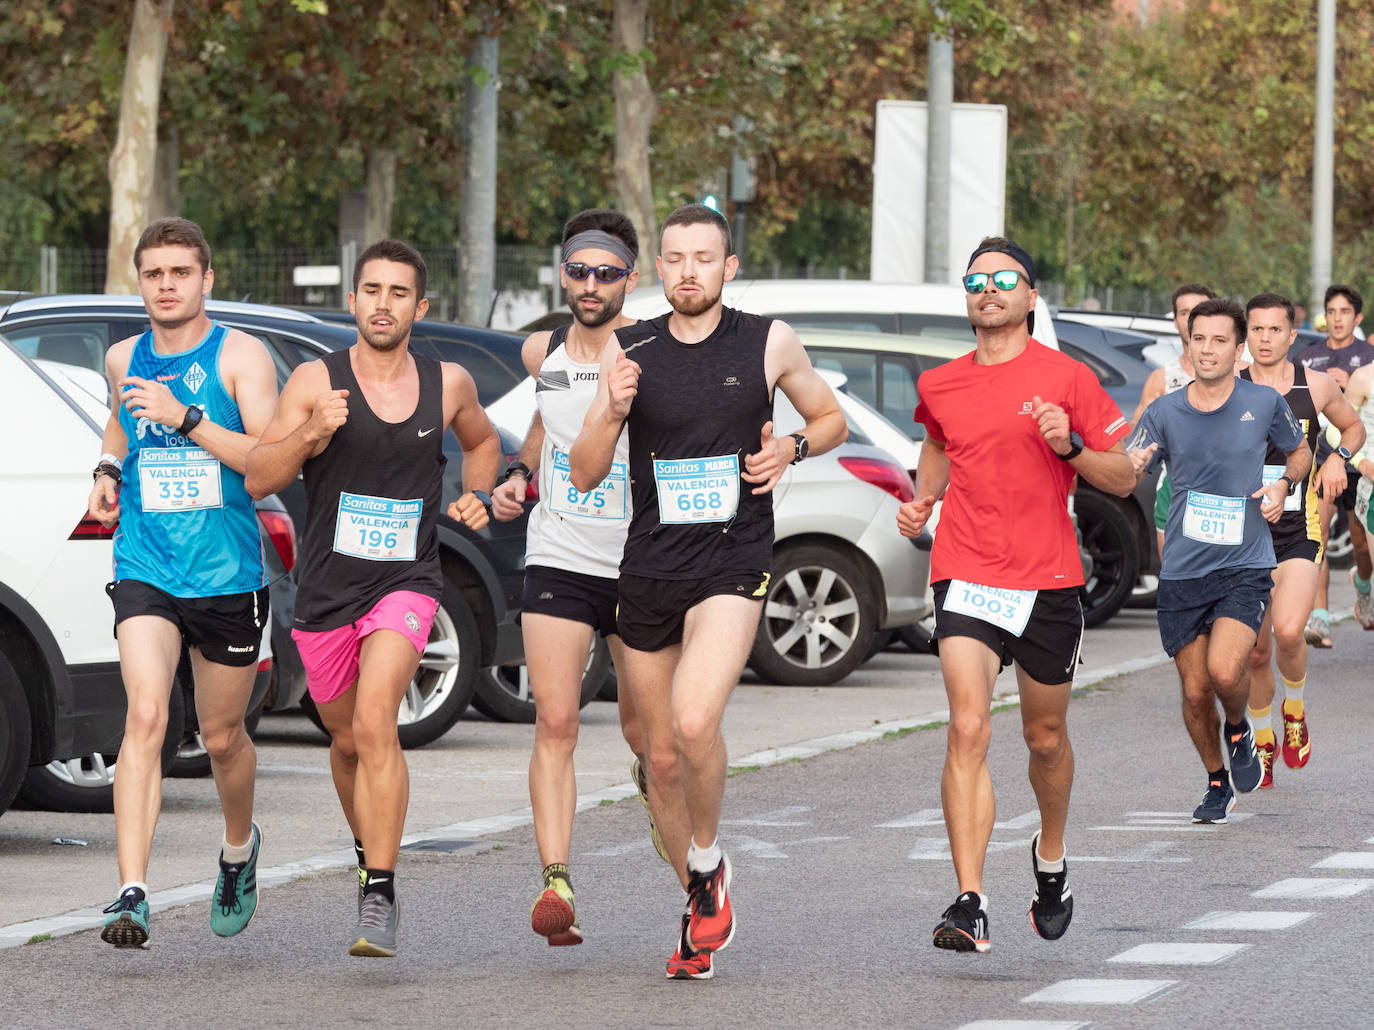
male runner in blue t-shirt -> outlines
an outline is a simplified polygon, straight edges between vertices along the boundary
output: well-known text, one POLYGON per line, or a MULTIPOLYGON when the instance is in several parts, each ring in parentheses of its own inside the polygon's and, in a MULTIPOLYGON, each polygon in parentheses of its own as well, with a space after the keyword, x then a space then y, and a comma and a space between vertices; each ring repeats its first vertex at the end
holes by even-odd
POLYGON ((1259 784, 1262 771, 1252 732, 1245 718, 1248 695, 1248 658, 1267 607, 1276 562, 1268 524, 1279 520, 1288 493, 1310 470, 1312 455, 1286 402, 1275 389, 1236 379, 1235 366, 1247 335, 1244 311, 1233 300, 1213 299, 1198 305, 1190 314, 1188 347, 1196 378, 1187 388, 1159 398, 1148 407, 1128 445, 1138 478, 1159 459, 1168 462, 1175 489, 1165 535, 1157 608, 1161 639, 1166 652, 1175 659, 1182 683, 1184 721, 1208 773, 1208 790, 1193 816, 1196 822, 1222 823, 1235 806, 1235 790, 1248 793, 1259 784), (1284 470, 1269 486, 1263 486, 1265 454, 1270 440, 1287 456, 1284 470), (1231 765, 1229 783, 1219 747, 1216 701, 1225 711, 1225 732, 1231 765))
POLYGON ((121 893, 107 911, 101 937, 118 948, 146 947, 149 933, 147 865, 161 800, 161 747, 166 734, 170 693, 183 647, 190 649, 198 724, 210 761, 225 820, 219 878, 211 904, 211 928, 219 936, 232 936, 245 928, 257 905, 256 868, 261 835, 252 817, 257 754, 243 724, 256 673, 268 598, 258 522, 242 476, 248 454, 271 417, 276 397, 275 367, 261 340, 212 322, 204 310, 214 279, 208 246, 199 227, 184 218, 163 218, 148 225, 133 252, 139 287, 151 324, 149 331, 113 345, 105 360, 113 400, 88 508, 104 526, 120 525, 114 539, 114 579, 109 587, 128 712, 113 790, 121 893))

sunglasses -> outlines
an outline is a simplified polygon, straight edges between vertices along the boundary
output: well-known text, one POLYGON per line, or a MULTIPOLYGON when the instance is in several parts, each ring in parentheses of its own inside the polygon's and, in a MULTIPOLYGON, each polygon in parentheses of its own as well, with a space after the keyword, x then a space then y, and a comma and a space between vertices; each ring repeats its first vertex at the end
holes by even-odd
POLYGON ((610 284, 618 281, 626 276, 631 272, 630 268, 607 265, 592 266, 582 262, 563 262, 562 268, 570 280, 581 282, 586 280, 589 275, 594 276, 597 282, 604 284, 610 284))
POLYGON ((971 273, 963 277, 963 285, 968 294, 977 294, 983 292, 987 287, 990 280, 999 291, 1010 291, 1015 289, 1022 276, 1021 272, 1014 270, 1003 270, 990 273, 971 273))

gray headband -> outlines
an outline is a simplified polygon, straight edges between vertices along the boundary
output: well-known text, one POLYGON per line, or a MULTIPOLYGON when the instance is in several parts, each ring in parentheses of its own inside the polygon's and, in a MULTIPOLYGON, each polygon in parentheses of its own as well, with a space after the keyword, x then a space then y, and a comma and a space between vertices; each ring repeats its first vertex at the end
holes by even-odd
POLYGON ((573 253, 583 249, 596 249, 608 251, 618 256, 625 262, 625 266, 634 269, 635 256, 624 242, 616 236, 598 229, 589 229, 576 234, 564 244, 562 255, 564 261, 568 261, 573 253))

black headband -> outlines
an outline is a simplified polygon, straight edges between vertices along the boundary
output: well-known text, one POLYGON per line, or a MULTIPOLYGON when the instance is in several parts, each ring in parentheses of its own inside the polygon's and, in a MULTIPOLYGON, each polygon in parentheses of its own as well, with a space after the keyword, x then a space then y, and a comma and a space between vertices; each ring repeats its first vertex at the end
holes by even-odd
POLYGON ((1033 289, 1037 277, 1035 264, 1030 255, 1013 242, 1008 241, 1003 243, 981 246, 973 252, 969 259, 966 269, 982 254, 994 252, 1006 254, 1011 257, 1021 265, 1025 272, 1028 280, 1028 285, 1033 289))

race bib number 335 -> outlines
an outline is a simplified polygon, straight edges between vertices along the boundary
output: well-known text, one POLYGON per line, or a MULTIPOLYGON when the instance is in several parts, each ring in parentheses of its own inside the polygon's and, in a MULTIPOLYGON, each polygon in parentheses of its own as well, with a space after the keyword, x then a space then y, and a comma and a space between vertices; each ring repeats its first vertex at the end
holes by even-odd
POLYGON ((339 553, 373 561, 412 561, 416 556, 418 530, 424 499, 400 500, 341 492, 340 496, 333 549, 339 553))
POLYGON ((138 451, 138 468, 142 508, 146 512, 170 512, 222 508, 221 467, 219 461, 203 448, 149 448, 138 451))
POLYGON ((728 521, 736 515, 739 500, 740 480, 738 456, 732 454, 713 457, 665 460, 654 459, 653 471, 659 502, 660 523, 664 525, 693 525, 728 521))

